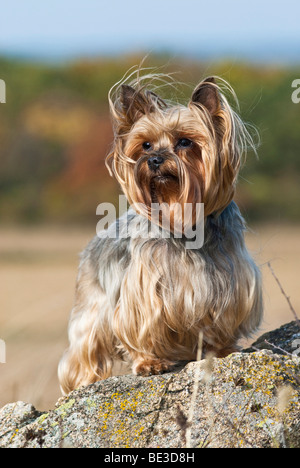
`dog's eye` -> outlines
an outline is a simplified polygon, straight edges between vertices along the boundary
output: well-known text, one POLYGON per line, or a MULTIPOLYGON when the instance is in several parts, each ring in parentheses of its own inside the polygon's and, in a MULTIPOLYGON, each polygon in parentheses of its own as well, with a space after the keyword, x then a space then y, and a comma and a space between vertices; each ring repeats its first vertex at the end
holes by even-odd
POLYGON ((149 142, 144 142, 142 145, 143 149, 147 151, 149 151, 152 147, 151 143, 149 142))
POLYGON ((186 148, 190 147, 193 143, 190 139, 184 138, 180 138, 182 139, 179 139, 176 145, 176 147, 186 148))

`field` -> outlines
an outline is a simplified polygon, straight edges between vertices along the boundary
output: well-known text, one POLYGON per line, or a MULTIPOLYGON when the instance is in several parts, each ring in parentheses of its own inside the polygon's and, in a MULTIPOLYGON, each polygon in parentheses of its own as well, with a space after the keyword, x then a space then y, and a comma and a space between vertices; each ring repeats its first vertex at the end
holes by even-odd
MULTIPOLYGON (((52 407, 60 395, 56 374, 58 361, 67 343, 67 324, 74 297, 74 286, 77 272, 78 254, 84 247, 94 233, 92 229, 81 230, 75 229, 42 228, 34 229, 25 228, 7 229, 0 230, 0 277, 1 287, 0 308, 1 312, 0 327, 0 338, 5 339, 7 355, 6 364, 0 364, 0 407, 9 402, 20 400, 33 403, 39 410, 46 410, 52 407)), ((296 311, 300 311, 299 279, 300 247, 300 226, 283 226, 270 225, 256 227, 247 237, 248 246, 263 269, 265 300, 265 316, 261 332, 274 328, 293 319, 292 314, 266 263, 270 261, 286 292, 290 296, 296 311)))

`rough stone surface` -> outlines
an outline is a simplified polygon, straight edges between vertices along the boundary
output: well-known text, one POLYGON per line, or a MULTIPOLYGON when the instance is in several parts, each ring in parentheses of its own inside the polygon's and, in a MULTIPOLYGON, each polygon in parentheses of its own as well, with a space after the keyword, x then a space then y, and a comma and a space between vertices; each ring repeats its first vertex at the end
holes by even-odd
POLYGON ((291 354, 300 356, 300 326, 298 322, 294 321, 284 325, 277 329, 266 333, 259 337, 257 341, 255 341, 249 349, 244 350, 250 352, 263 349, 268 349, 272 351, 282 355, 291 354))
POLYGON ((131 375, 109 378, 104 381, 74 391, 58 401, 56 407, 48 412, 39 412, 32 405, 21 402, 8 404, 0 410, 0 447, 94 447, 117 448, 182 448, 189 444, 193 447, 300 447, 300 359, 292 348, 288 348, 289 355, 283 353, 284 346, 292 341, 299 332, 299 326, 294 322, 271 333, 267 339, 275 346, 280 346, 282 355, 275 353, 276 349, 236 353, 222 359, 213 358, 191 363, 170 373, 144 378, 131 375), (190 428, 187 422, 187 417, 192 414, 190 428), (196 393, 195 405, 191 404, 196 393))

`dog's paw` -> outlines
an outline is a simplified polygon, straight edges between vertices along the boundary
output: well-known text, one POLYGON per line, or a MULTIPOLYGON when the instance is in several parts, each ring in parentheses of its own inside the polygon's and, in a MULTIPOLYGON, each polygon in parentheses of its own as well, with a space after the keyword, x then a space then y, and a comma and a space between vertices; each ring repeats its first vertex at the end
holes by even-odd
POLYGON ((132 369, 134 374, 137 375, 146 376, 155 375, 163 373, 167 371, 172 367, 173 363, 167 360, 147 357, 136 360, 133 364, 132 369))

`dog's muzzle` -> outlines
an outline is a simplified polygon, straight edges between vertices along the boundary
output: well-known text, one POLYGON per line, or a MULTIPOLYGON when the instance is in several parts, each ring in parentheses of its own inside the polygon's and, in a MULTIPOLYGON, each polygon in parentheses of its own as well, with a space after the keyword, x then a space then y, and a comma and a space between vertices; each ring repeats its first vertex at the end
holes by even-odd
POLYGON ((157 171, 164 162, 165 160, 165 158, 159 155, 154 155, 156 156, 151 156, 147 161, 147 162, 149 169, 155 172, 157 171))

